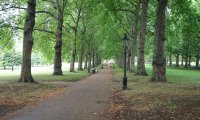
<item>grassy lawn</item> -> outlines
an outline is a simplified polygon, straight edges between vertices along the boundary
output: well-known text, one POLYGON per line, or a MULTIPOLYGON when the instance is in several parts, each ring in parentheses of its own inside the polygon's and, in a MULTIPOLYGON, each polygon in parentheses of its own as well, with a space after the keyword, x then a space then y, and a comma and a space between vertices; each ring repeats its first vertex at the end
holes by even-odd
MULTIPOLYGON (((33 71, 33 78, 37 81, 76 81, 89 75, 89 74, 85 69, 84 71, 80 71, 72 72, 63 71, 63 76, 53 76, 51 71, 43 71, 41 72, 33 71)), ((19 71, 14 72, 10 71, 4 71, 4 73, 2 74, 0 74, 0 81, 17 81, 19 78, 19 73, 20 75, 19 71)))
MULTIPOLYGON (((180 83, 187 84, 200 84, 200 70, 183 69, 171 68, 167 68, 167 73, 166 75, 169 83, 177 83, 182 84, 180 83)), ((145 82, 143 81, 147 81, 151 78, 152 72, 152 66, 150 65, 146 65, 146 70, 149 76, 136 76, 132 73, 127 72, 128 80, 129 82, 136 81, 140 81, 141 83, 141 81, 145 82)), ((121 81, 123 76, 123 70, 117 67, 114 71, 116 77, 115 77, 117 81, 121 81)))
MULTIPOLYGON (((196 70, 181 69, 171 68, 167 68, 167 75, 168 83, 162 83, 149 82, 152 73, 152 69, 151 65, 147 65, 146 68, 149 76, 137 76, 132 73, 128 73, 128 90, 125 91, 123 97, 116 96, 119 101, 113 103, 120 106, 121 104, 121 109, 116 109, 114 118, 127 119, 136 118, 137 120, 144 119, 175 119, 173 120, 179 119, 183 120, 196 119, 200 119, 200 71, 196 70), (122 102, 119 102, 121 98, 122 102)), ((121 83, 123 75, 123 70, 119 68, 113 69, 114 75, 114 79, 118 83, 118 88, 121 88, 121 83)))
POLYGON ((89 74, 86 70, 84 71, 68 72, 63 72, 63 76, 53 76, 52 73, 40 74, 33 74, 34 79, 38 81, 47 81, 45 80, 50 81, 77 81, 89 75, 89 74))

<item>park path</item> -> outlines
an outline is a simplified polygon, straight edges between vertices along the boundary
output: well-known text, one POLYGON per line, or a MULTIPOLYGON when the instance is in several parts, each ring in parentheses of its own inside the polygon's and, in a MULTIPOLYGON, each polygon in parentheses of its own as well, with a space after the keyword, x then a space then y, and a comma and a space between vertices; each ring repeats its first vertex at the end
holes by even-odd
POLYGON ((97 73, 90 76, 78 82, 69 85, 65 92, 62 93, 52 97, 41 103, 37 106, 32 109, 25 109, 11 116, 6 120, 109 120, 109 119, 105 114, 105 109, 109 103, 110 93, 111 95, 112 77, 111 70, 109 69, 102 69, 97 73))

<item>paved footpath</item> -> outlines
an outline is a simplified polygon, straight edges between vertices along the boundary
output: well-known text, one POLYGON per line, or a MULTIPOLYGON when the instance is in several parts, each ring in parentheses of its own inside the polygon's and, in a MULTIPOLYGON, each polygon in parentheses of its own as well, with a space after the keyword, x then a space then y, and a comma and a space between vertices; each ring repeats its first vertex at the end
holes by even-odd
POLYGON ((9 120, 109 120, 104 113, 104 111, 108 104, 111 91, 112 80, 110 79, 112 78, 111 71, 110 69, 104 69, 102 70, 101 70, 97 73, 90 76, 80 81, 73 84, 69 85, 67 90, 64 92, 48 99, 41 103, 37 106, 32 109, 25 109, 17 113, 16 113, 9 118, 6 119, 9 120))

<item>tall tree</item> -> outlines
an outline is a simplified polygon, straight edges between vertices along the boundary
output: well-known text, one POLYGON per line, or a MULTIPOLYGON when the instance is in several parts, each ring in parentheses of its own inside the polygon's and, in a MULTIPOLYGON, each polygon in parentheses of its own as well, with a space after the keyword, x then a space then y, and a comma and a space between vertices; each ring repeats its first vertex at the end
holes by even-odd
POLYGON ((23 45, 23 53, 22 60, 21 75, 18 81, 21 82, 34 82, 34 80, 31 73, 31 57, 33 42, 33 38, 32 33, 33 35, 33 29, 35 25, 35 18, 36 4, 36 0, 28 0, 27 2, 28 4, 26 16, 24 27, 23 45))
POLYGON ((140 8, 141 0, 138 0, 136 1, 137 3, 135 7, 135 11, 134 18, 135 18, 132 24, 131 30, 130 34, 131 32, 131 65, 130 72, 131 72, 135 73, 136 71, 135 56, 136 58, 137 52, 137 46, 138 32, 139 34, 138 30, 138 26, 139 18, 140 8))
POLYGON ((147 19, 147 13, 149 0, 142 0, 141 3, 141 13, 140 28, 140 32, 139 43, 138 52, 137 67, 137 73, 135 74, 140 75, 147 75, 147 73, 145 69, 145 61, 144 57, 145 49, 145 39, 146 35, 147 19))
POLYGON ((151 81, 155 81, 157 82, 159 81, 164 82, 168 81, 167 80, 165 73, 166 75, 166 63, 164 55, 164 51, 165 33, 165 16, 166 8, 168 1, 169 0, 157 0, 157 8, 156 12, 155 27, 154 46, 153 61, 152 66, 153 64, 153 75, 151 81))
POLYGON ((55 7, 57 11, 57 15, 56 18, 57 22, 56 37, 55 53, 54 62, 54 70, 53 75, 61 75, 63 74, 62 69, 62 36, 63 22, 65 9, 67 4, 68 0, 62 0, 60 1, 56 0, 55 5, 56 5, 55 7))
POLYGON ((84 47, 86 35, 86 21, 85 17, 87 16, 85 16, 86 12, 85 14, 83 10, 82 23, 83 27, 81 32, 82 34, 81 42, 80 45, 81 43, 80 47, 79 60, 78 66, 78 70, 83 70, 83 65, 82 67, 83 59, 84 47))
POLYGON ((70 64, 70 72, 74 72, 75 71, 74 66, 75 68, 75 63, 76 57, 75 59, 76 55, 77 40, 77 35, 79 24, 79 22, 81 18, 82 7, 84 0, 82 0, 80 1, 80 5, 79 6, 78 1, 74 0, 75 5, 77 10, 77 12, 75 12, 77 16, 76 17, 75 19, 73 18, 75 26, 73 27, 74 35, 74 39, 72 41, 71 51, 70 64))
POLYGON ((88 68, 87 68, 89 73, 92 71, 90 71, 92 67, 92 52, 93 42, 92 38, 93 40, 92 36, 92 34, 89 38, 88 52, 88 68))

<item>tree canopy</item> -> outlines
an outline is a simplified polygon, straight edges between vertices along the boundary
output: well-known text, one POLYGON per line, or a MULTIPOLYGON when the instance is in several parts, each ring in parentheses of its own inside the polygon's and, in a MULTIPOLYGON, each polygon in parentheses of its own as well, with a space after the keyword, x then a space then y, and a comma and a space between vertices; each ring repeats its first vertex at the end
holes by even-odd
MULTIPOLYGON (((192 61, 196 61, 196 67, 199 68, 200 48, 200 6, 199 1, 195 0, 168 0, 165 7, 161 6, 165 4, 160 2, 160 0, 101 0, 103 1, 95 0, 45 0, 2 0, 0 4, 0 36, 1 34, 0 49, 3 55, 4 51, 14 50, 15 48, 16 40, 22 40, 22 39, 26 32, 26 27, 30 28, 32 22, 34 22, 33 33, 30 33, 32 37, 33 52, 41 54, 47 61, 54 64, 54 75, 62 75, 62 62, 70 62, 70 71, 74 73, 74 63, 79 61, 79 70, 83 69, 82 63, 84 62, 89 65, 93 63, 99 64, 103 60, 114 59, 121 67, 123 63, 123 47, 122 40, 125 32, 130 40, 128 48, 128 67, 131 72, 137 72, 138 75, 147 75, 145 71, 145 63, 155 61, 154 58, 161 59, 159 58, 165 59, 163 65, 169 62, 170 65, 174 64, 178 67, 180 63, 185 64, 185 67, 191 66, 192 61), (24 24, 33 13, 29 11, 29 5, 35 2, 35 16, 30 23, 24 24), (164 23, 162 23, 165 27, 162 34, 156 32, 163 28, 158 25, 161 23, 156 23, 159 14, 162 14, 166 17, 163 17, 164 23), (155 51, 159 49, 163 44, 163 52, 159 56, 155 51), (156 45, 156 39, 158 42, 161 38, 165 42, 156 45), (138 58, 136 67, 135 58, 138 58), (176 63, 172 63, 173 59, 176 63), (158 8, 163 7, 163 9, 158 8), (163 35, 163 37, 158 36, 163 35)), ((32 53, 32 47, 29 52, 32 53)), ((158 60, 156 64, 160 64, 158 60)), ((89 66, 90 69, 93 66, 89 66)))

